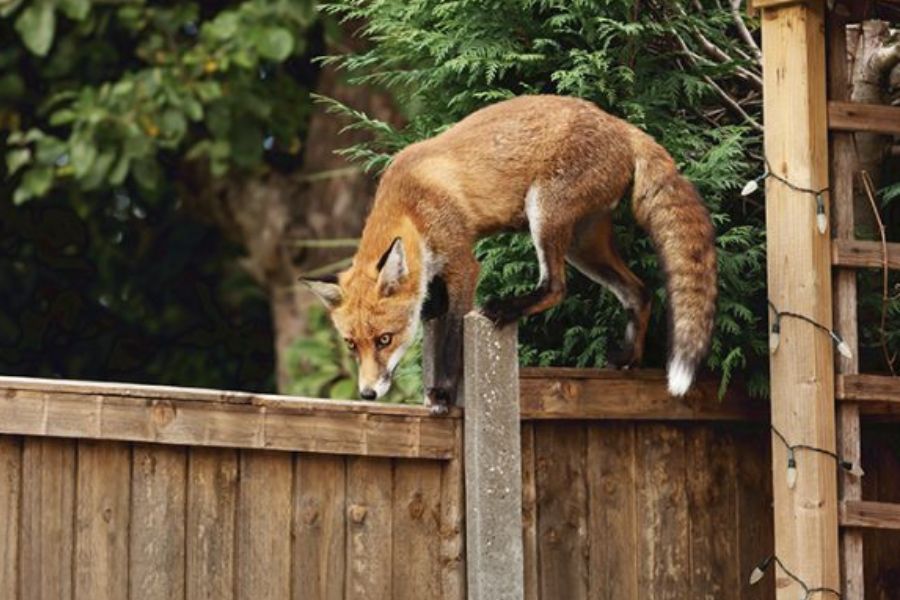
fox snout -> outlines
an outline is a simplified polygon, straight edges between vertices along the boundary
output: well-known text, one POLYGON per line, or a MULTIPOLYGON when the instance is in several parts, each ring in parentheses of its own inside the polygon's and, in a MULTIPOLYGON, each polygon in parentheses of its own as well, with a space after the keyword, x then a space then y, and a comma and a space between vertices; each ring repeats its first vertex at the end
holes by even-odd
POLYGON ((392 376, 390 372, 383 373, 373 380, 364 376, 361 371, 358 382, 360 397, 365 400, 375 400, 384 396, 390 389, 392 381, 392 376))

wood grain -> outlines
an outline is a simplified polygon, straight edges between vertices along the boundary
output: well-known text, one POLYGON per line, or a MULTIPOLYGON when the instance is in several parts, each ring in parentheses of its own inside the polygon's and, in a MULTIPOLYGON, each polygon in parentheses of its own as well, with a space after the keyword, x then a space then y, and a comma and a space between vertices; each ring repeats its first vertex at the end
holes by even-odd
POLYGON ((391 483, 393 479, 393 465, 389 459, 352 458, 348 460, 347 481, 347 510, 348 524, 345 597, 349 600, 386 600, 391 598, 393 553, 392 516, 393 491, 391 483))
POLYGON ((838 399, 859 402, 892 403, 900 403, 900 378, 888 376, 871 375, 847 374, 837 376, 836 395, 838 399))
POLYGON ((829 101, 828 106, 828 124, 831 130, 856 131, 865 131, 878 133, 900 135, 900 107, 885 105, 864 104, 841 101, 829 101))
POLYGON ((129 574, 130 598, 145 600, 177 600, 185 597, 185 524, 186 502, 186 449, 162 446, 138 445, 133 448, 129 574))
MULTIPOLYGON (((445 600, 465 600, 467 592, 466 556, 465 551, 465 489, 463 460, 461 456, 443 463, 441 479, 441 545, 440 556, 442 591, 441 597, 445 600)), ((457 432, 458 448, 463 446, 463 432, 461 426, 457 432)))
POLYGON ((295 461, 293 516, 293 593, 295 600, 343 600, 346 570, 346 459, 342 457, 302 454, 295 461))
POLYGON ((600 600, 617 600, 627 598, 640 598, 638 575, 637 519, 636 510, 636 467, 635 460, 636 426, 632 424, 604 424, 591 424, 588 428, 587 466, 586 470, 589 499, 590 569, 589 598, 600 600))
POLYGON ((900 504, 889 503, 885 502, 858 501, 845 501, 841 503, 840 518, 841 525, 845 527, 900 530, 900 504))
POLYGON ((22 496, 21 576, 23 600, 52 599, 69 599, 73 597, 73 556, 75 545, 74 523, 76 479, 76 442, 56 439, 25 438, 23 450, 22 496))
POLYGON ((0 436, 0 598, 19 599, 19 540, 22 474, 22 444, 21 439, 14 437, 0 436))
POLYGON ((732 431, 738 465, 735 484, 737 502, 736 521, 736 530, 739 555, 737 560, 739 577, 737 588, 740 592, 738 597, 742 600, 769 600, 775 597, 775 577, 768 576, 754 586, 747 585, 748 578, 755 567, 764 559, 774 553, 774 516, 772 510, 772 485, 771 454, 768 429, 747 427, 732 431))
POLYGON ((539 569, 537 525, 538 519, 536 472, 535 423, 523 422, 521 430, 522 488, 522 508, 524 587, 525 600, 536 600, 540 597, 539 592, 539 569))
POLYGON ((442 594, 440 555, 441 529, 441 464, 433 461, 398 461, 394 465, 393 512, 392 519, 392 598, 441 598, 442 594))
MULTIPOLYGON (((865 268, 882 269, 884 264, 884 251, 881 242, 844 239, 837 239, 832 242, 832 263, 836 266, 846 268, 865 268)), ((900 269, 900 243, 887 243, 887 258, 888 268, 893 270, 900 269)))
POLYGON ((75 532, 75 600, 121 600, 128 597, 128 572, 130 504, 130 450, 127 445, 108 442, 80 441, 78 445, 75 532))
POLYGON ((541 599, 564 598, 575 600, 588 598, 589 566, 588 514, 586 480, 586 435, 583 425, 570 423, 540 423, 535 425, 535 451, 538 513, 538 543, 540 591, 541 599))
POLYGON ((234 596, 234 540, 238 477, 238 459, 236 450, 226 449, 190 448, 188 460, 188 476, 186 537, 186 587, 187 597, 193 600, 231 600, 234 596))
POLYGON ((292 456, 287 453, 246 450, 240 452, 235 557, 235 599, 240 600, 283 600, 290 597, 291 577, 291 537, 292 475, 293 471, 292 456))

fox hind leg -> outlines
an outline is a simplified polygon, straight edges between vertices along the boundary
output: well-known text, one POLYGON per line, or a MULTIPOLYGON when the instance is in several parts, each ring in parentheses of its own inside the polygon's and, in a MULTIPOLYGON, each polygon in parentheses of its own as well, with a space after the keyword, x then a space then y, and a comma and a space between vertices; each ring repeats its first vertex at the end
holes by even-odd
POLYGON ((559 303, 565 295, 565 258, 572 236, 572 228, 570 223, 554 219, 554 214, 543 209, 543 198, 537 186, 533 185, 526 196, 525 207, 530 231, 539 262, 540 276, 536 289, 530 293, 515 297, 490 299, 482 308, 481 312, 500 327, 515 321, 522 317, 538 313, 559 303))
POLYGON ((613 238, 613 228, 611 216, 607 211, 582 220, 576 228, 572 245, 566 257, 570 264, 590 279, 607 287, 617 298, 628 313, 629 321, 626 327, 624 342, 620 351, 611 355, 609 362, 620 369, 640 364, 643 357, 645 338, 650 316, 650 298, 643 283, 626 265, 616 249, 613 238))

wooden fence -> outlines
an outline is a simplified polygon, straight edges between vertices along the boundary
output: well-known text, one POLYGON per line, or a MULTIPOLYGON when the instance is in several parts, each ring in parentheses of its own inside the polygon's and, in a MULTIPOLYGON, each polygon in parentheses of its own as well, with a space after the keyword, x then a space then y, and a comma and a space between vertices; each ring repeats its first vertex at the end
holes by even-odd
MULTIPOLYGON (((0 378, 0 598, 153 599, 464 599, 466 592, 461 412, 433 418, 424 408, 310 400, 154 387, 0 378)), ((703 386, 683 401, 668 399, 661 373, 596 374, 567 370, 524 371, 521 378, 523 511, 526 599, 773 599, 774 577, 751 589, 746 580, 753 565, 772 552, 771 473, 765 407, 735 399, 719 403, 712 388, 703 386)), ((879 445, 869 448, 867 483, 889 498, 900 473, 897 426, 880 426, 879 445)), ((900 569, 900 546, 883 536, 868 544, 873 598, 889 598, 900 569)))

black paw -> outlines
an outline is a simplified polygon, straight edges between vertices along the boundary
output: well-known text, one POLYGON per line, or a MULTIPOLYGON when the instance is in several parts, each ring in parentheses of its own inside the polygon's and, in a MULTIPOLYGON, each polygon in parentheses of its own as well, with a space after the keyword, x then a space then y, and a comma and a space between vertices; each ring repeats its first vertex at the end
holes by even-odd
POLYGON ((616 369, 626 370, 638 365, 639 361, 632 349, 623 349, 609 353, 607 360, 607 364, 616 369))
POLYGON ((495 298, 487 301, 480 309, 481 314, 491 321, 496 327, 502 327, 517 321, 521 316, 520 311, 510 306, 509 301, 499 298, 495 298))
POLYGON ((450 407, 453 403, 453 393, 450 387, 444 386, 437 386, 426 389, 425 405, 429 407, 432 415, 444 415, 448 413, 450 407))

